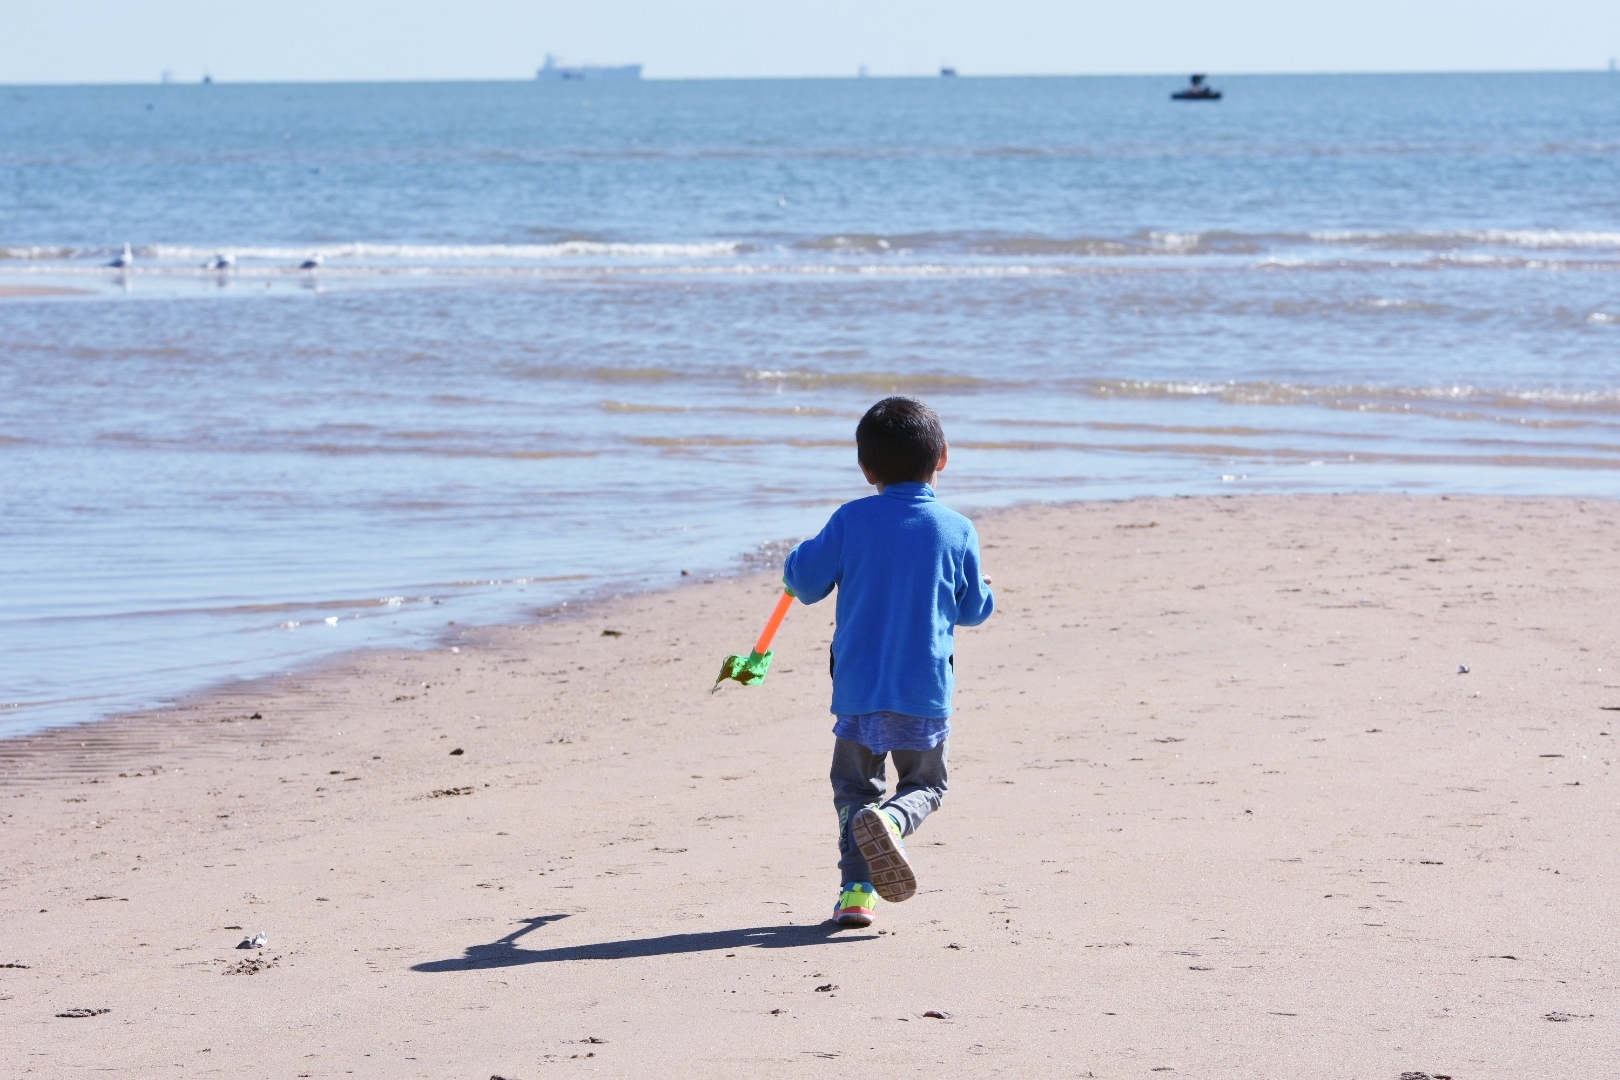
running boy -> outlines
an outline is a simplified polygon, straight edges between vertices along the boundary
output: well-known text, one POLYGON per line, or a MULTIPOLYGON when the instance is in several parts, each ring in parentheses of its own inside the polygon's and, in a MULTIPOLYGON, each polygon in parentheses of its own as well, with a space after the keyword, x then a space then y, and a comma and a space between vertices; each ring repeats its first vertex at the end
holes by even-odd
POLYGON ((831 650, 832 712, 836 717, 831 781, 839 825, 841 892, 833 919, 842 926, 870 926, 877 896, 894 903, 913 896, 917 885, 903 842, 940 803, 947 787, 947 744, 954 677, 954 628, 984 623, 994 609, 988 579, 981 576, 977 534, 970 520, 938 503, 931 484, 947 464, 948 450, 939 416, 923 402, 891 396, 870 407, 856 429, 858 464, 878 494, 842 505, 817 536, 798 545, 787 557, 783 580, 804 603, 817 603, 837 587, 836 628, 831 650), (894 796, 885 800, 885 756, 892 757, 897 776, 894 796))

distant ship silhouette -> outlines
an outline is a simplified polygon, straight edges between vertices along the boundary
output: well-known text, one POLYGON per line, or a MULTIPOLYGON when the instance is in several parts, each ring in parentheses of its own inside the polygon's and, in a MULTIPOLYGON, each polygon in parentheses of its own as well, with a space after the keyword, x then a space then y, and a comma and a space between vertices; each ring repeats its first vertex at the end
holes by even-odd
POLYGON ((1170 95, 1172 100, 1185 101, 1218 101, 1222 99, 1222 92, 1208 85, 1204 74, 1194 74, 1190 76, 1188 86, 1170 95))
POLYGON ((537 78, 541 80, 640 80, 643 64, 634 64, 619 66, 603 66, 589 65, 571 66, 560 64, 555 56, 547 53, 543 66, 537 70, 537 78))

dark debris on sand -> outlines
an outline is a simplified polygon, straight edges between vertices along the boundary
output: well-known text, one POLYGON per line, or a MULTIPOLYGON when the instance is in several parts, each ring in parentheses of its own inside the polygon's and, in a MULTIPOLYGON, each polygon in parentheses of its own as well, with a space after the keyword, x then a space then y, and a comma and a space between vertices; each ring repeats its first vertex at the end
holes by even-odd
POLYGON ((222 971, 222 975, 253 975, 279 965, 279 956, 270 958, 256 956, 243 959, 227 967, 222 971))

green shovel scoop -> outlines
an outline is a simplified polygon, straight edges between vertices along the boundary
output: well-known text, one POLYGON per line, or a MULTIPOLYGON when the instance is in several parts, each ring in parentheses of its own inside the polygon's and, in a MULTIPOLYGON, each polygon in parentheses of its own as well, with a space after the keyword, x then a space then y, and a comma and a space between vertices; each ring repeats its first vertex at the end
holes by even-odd
POLYGON ((725 659, 710 694, 717 692, 724 680, 733 680, 744 685, 752 685, 763 681, 768 671, 773 654, 769 647, 795 597, 795 593, 789 587, 785 589, 758 640, 749 656, 731 655, 725 659))

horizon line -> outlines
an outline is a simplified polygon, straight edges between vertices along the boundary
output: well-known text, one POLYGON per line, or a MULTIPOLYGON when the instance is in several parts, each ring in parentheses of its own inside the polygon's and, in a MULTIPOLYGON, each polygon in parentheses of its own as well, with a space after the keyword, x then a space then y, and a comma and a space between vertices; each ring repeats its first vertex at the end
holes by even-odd
MULTIPOLYGON (((334 85, 515 84, 545 82, 535 76, 510 77, 332 78, 222 79, 207 72, 206 77, 183 80, 19 82, 0 81, 5 89, 96 87, 179 87, 213 85, 246 86, 334 85)), ((1586 74, 1620 75, 1613 63, 1608 67, 1528 68, 1351 69, 1333 70, 1222 71, 1207 67, 1203 73, 1218 78, 1244 78, 1586 74)), ((608 83, 761 82, 820 81, 938 80, 944 77, 939 70, 925 73, 660 76, 644 76, 638 79, 582 79, 569 82, 608 83)), ((1042 72, 1020 73, 996 72, 963 73, 957 68, 951 79, 994 79, 1185 78, 1185 70, 1126 72, 1042 72)))

